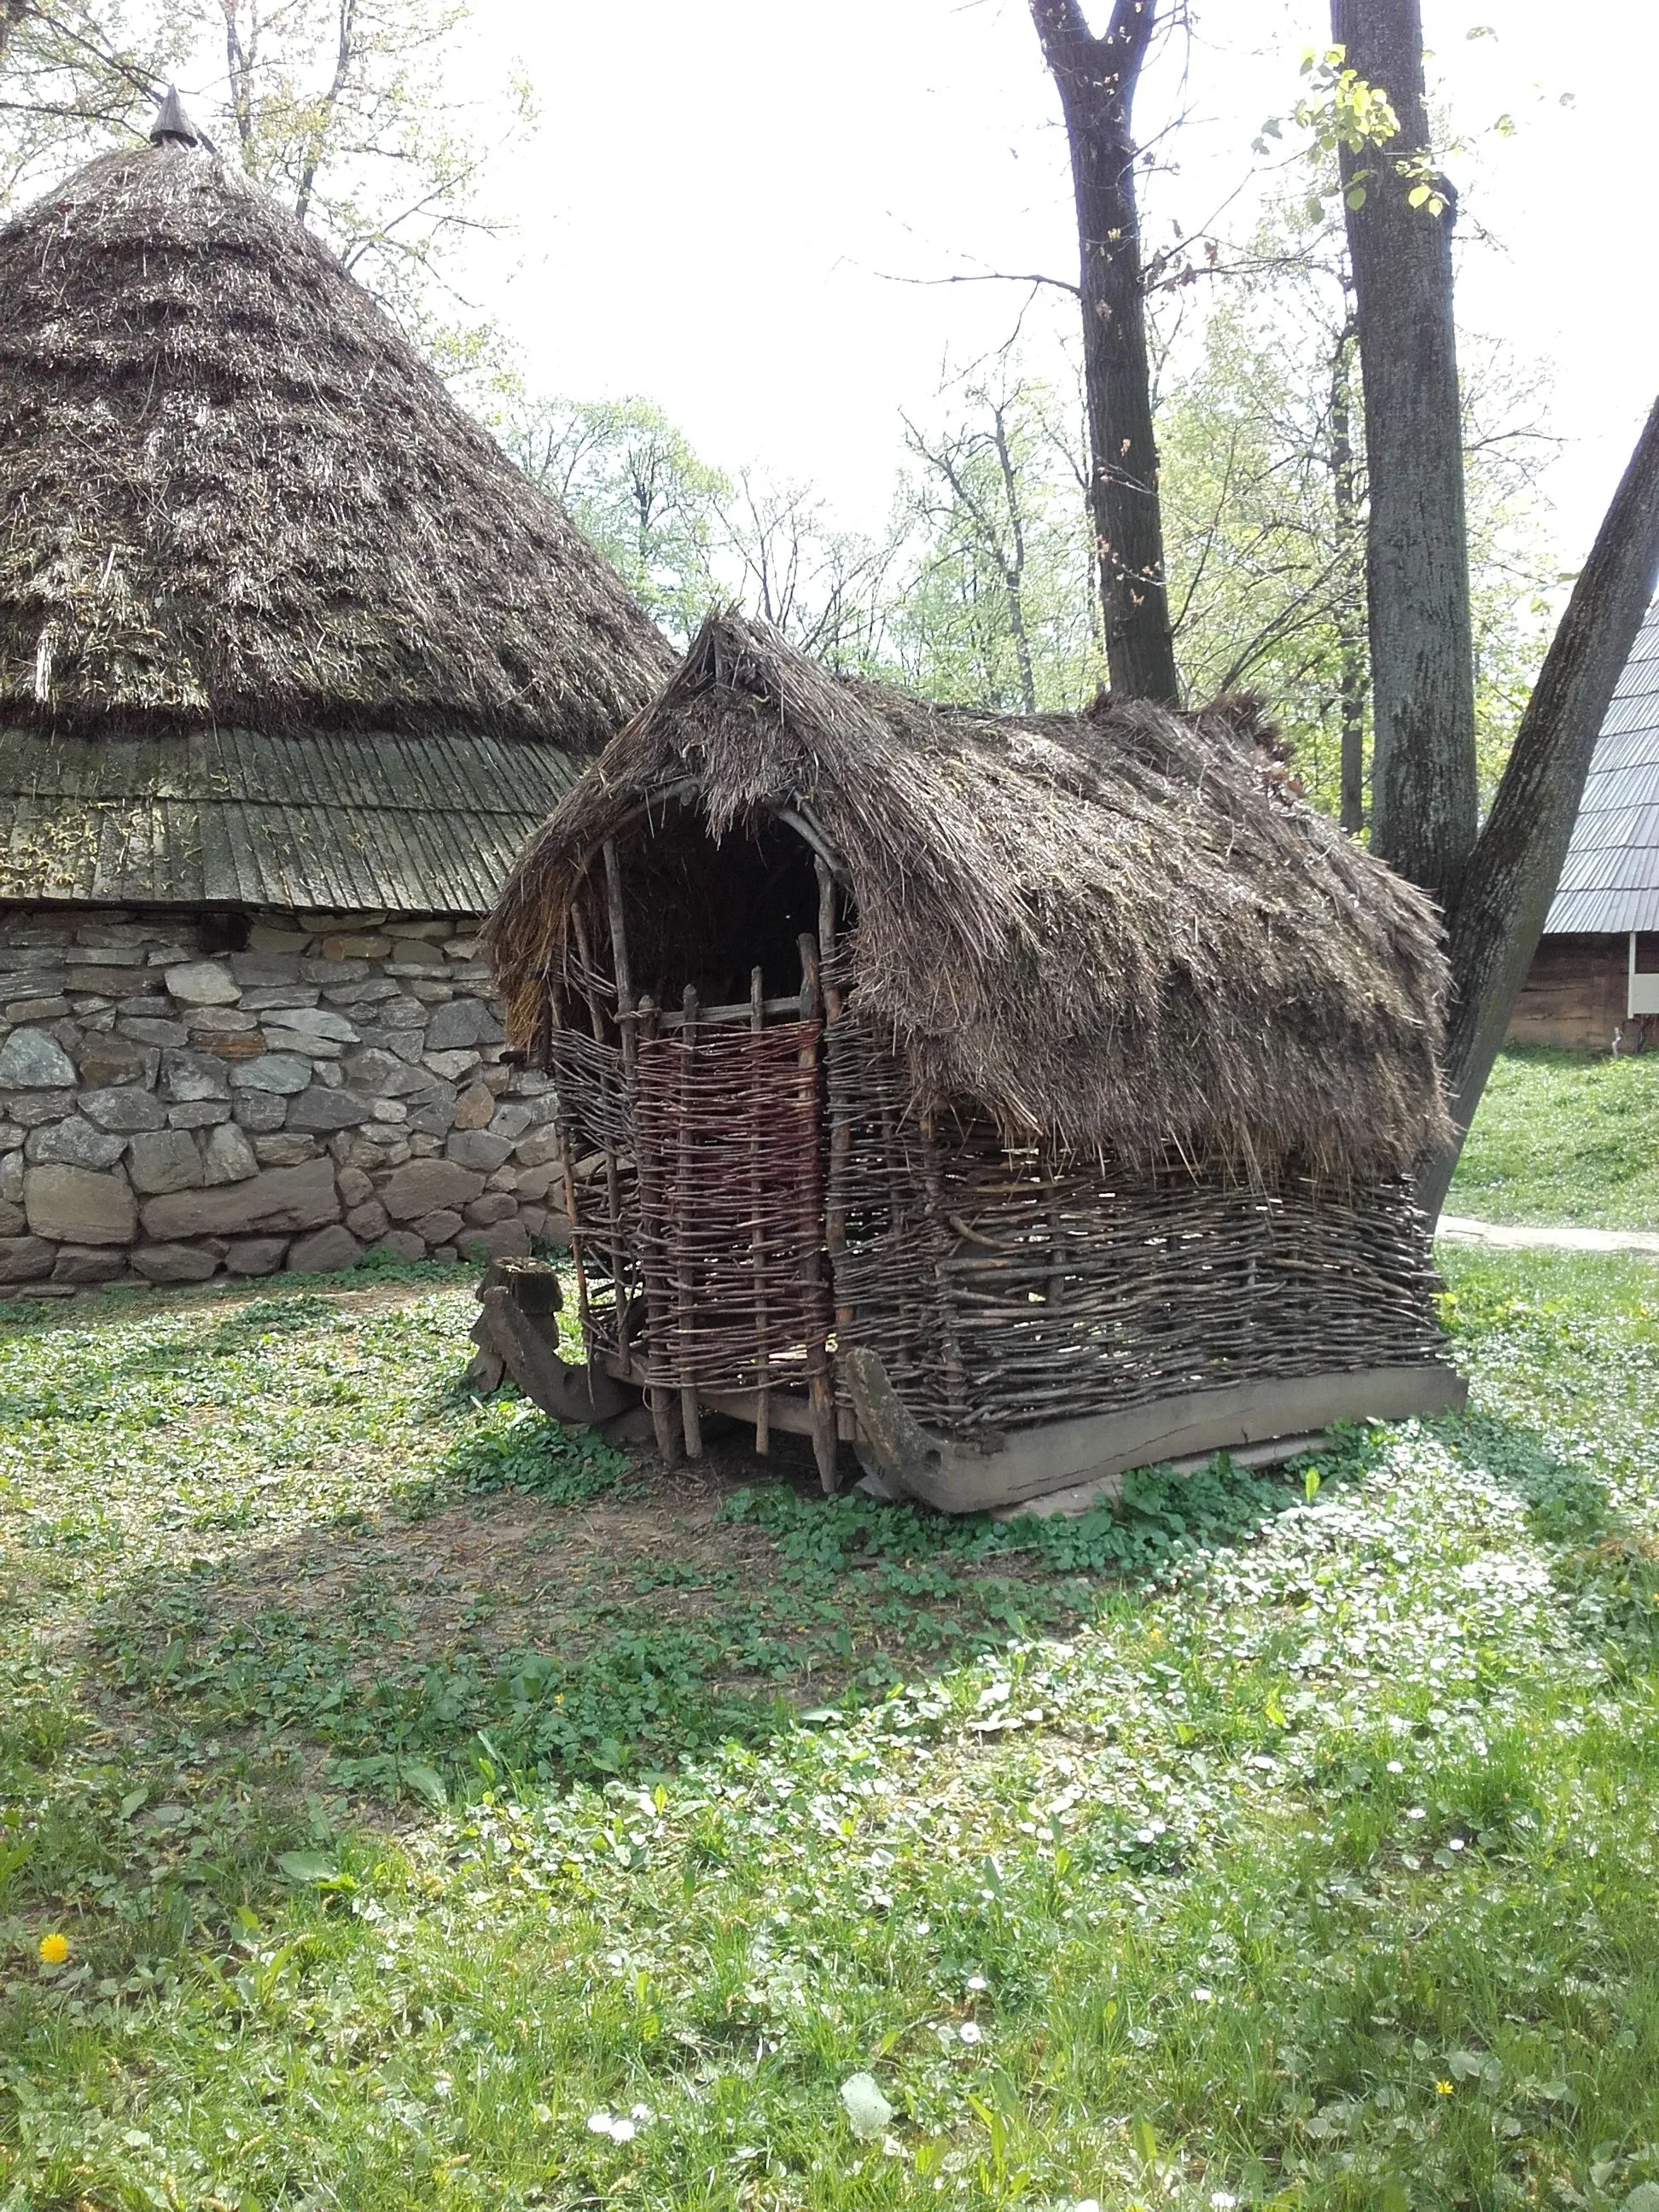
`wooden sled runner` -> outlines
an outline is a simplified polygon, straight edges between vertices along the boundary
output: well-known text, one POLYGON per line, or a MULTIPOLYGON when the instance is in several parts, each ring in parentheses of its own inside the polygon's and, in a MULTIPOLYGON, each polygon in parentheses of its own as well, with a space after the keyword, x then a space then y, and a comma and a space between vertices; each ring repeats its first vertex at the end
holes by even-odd
MULTIPOLYGON (((841 1363, 852 1410, 838 1416, 838 1440, 853 1445, 861 1462, 899 1492, 951 1514, 995 1510, 1045 1499, 1076 1511, 1114 1493, 1118 1478, 1135 1466, 1202 1459, 1222 1451, 1245 1453, 1257 1462, 1310 1446, 1336 1422, 1401 1419, 1462 1408, 1468 1395, 1467 1381, 1443 1363, 1324 1374, 1188 1392, 1109 1413, 1004 1431, 977 1449, 927 1430, 905 1407, 876 1353, 855 1348, 841 1363)), ((507 1262, 492 1266, 481 1288, 474 1378, 492 1389, 506 1372, 543 1411, 572 1425, 611 1428, 641 1404, 643 1376, 632 1387, 600 1368, 568 1362, 558 1353, 559 1284, 546 1264, 507 1262)), ((773 1428, 811 1436, 817 1425, 810 1395, 775 1393, 769 1413, 773 1428)), ((707 1410, 754 1419, 753 1396, 738 1393, 698 1394, 707 1410)))

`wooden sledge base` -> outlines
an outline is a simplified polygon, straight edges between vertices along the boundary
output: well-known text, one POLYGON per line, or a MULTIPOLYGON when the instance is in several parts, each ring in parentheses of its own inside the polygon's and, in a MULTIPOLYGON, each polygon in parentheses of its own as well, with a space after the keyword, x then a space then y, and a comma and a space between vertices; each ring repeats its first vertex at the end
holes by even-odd
MULTIPOLYGON (((1257 1462, 1303 1448, 1338 1421, 1404 1419, 1462 1407, 1468 1398, 1468 1382, 1443 1362, 1266 1380, 1175 1395, 1107 1414, 1038 1425, 1002 1434, 978 1449, 928 1431, 904 1408, 876 1353, 855 1349, 837 1360, 853 1403, 836 1421, 839 1435, 900 1491, 950 1514, 995 1510, 1040 1500, 1042 1512, 1079 1512, 1112 1495, 1127 1469, 1158 1463, 1197 1463, 1223 1449, 1257 1462)), ((480 1382, 504 1369, 532 1401, 561 1421, 604 1427, 638 1409, 642 1375, 623 1377, 599 1366, 568 1364, 557 1353, 557 1284, 504 1267, 482 1285, 476 1340, 480 1382)), ((805 1395, 778 1389, 768 1396, 770 1426, 812 1435, 815 1415, 805 1395)), ((753 1392, 699 1392, 700 1405, 748 1421, 760 1403, 753 1392)))
POLYGON ((510 1287, 486 1285, 480 1291, 480 1313, 472 1333, 483 1359, 497 1361, 527 1397, 554 1418, 577 1425, 601 1425, 627 1413, 638 1399, 603 1372, 589 1366, 568 1364, 556 1352, 556 1313, 552 1308, 543 1313, 526 1311, 510 1287))
POLYGON ((1250 1447, 1281 1437, 1304 1437, 1340 1421, 1395 1420, 1462 1407, 1468 1398, 1468 1381, 1442 1362, 1262 1381, 1176 1395, 1103 1415, 1037 1425, 1006 1434, 985 1451, 975 1451, 925 1431, 902 1406, 877 1355, 859 1350, 842 1361, 866 1450, 898 1487, 943 1511, 958 1513, 995 1509, 1085 1486, 1094 1491, 1132 1468, 1250 1447))
MULTIPOLYGON (((1092 1480, 994 1510, 992 1518, 1003 1521, 1025 1516, 1044 1519, 1077 1517, 1115 1502, 1121 1495, 1127 1469, 1103 1478, 1092 1480)), ((1264 1443, 1226 1448, 1231 1465, 1248 1469, 1275 1466, 1305 1454, 1329 1448, 1332 1433, 1327 1430, 1282 1436, 1264 1443)), ((1158 1463, 1179 1475, 1189 1475, 1213 1464, 1220 1449, 1164 1460, 1158 1463)))

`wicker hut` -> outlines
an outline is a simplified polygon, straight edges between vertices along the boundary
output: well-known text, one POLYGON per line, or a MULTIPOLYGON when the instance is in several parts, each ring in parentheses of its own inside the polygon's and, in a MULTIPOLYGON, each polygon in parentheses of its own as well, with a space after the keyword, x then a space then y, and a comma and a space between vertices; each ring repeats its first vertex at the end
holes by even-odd
POLYGON ((668 678, 673 655, 566 517, 455 404, 382 310, 316 238, 202 145, 170 99, 151 143, 98 158, 0 230, 0 1284, 59 1289, 133 1273, 154 1280, 344 1262, 390 1235, 394 1252, 523 1249, 548 1226, 541 1191, 513 1158, 536 1109, 509 1099, 476 932, 526 839, 600 746, 668 678))
POLYGON ((843 1442, 897 1486, 952 1510, 1015 1502, 1170 1457, 1307 1435, 1340 1418, 1398 1417, 1461 1401, 1462 1384, 1441 1359, 1427 1234, 1406 1178, 1444 1126, 1437 1060, 1445 973, 1428 902, 1287 792, 1271 734, 1248 702, 1189 715, 1108 699, 1086 714, 1017 719, 938 708, 886 688, 833 678, 767 632, 730 617, 709 622, 665 691, 607 749, 527 849, 486 930, 516 1046, 555 1078, 592 1390, 616 1403, 602 1378, 647 1390, 663 1446, 698 1450, 703 1408, 813 1437, 826 1487, 840 1480, 843 1442))

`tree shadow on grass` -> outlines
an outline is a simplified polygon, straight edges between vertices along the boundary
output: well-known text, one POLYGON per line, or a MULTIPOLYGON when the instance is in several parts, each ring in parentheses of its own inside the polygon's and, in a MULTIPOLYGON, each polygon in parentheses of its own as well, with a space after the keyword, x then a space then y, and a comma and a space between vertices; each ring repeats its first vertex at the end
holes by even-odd
MULTIPOLYGON (((492 1787, 543 1789, 670 1771, 732 1740, 758 1747, 783 1729, 849 1711, 1030 1636, 1068 1634, 1109 1604, 1133 1603, 1200 1550, 1245 1541, 1305 1495, 1299 1469, 1266 1474, 1223 1467, 1186 1480, 1156 1468, 1128 1478, 1120 1506, 1072 1521, 997 1522, 819 1492, 809 1448, 791 1438, 757 1461, 744 1431, 714 1437, 703 1462, 668 1468, 551 1422, 508 1393, 478 1408, 453 1376, 437 1378, 433 1403, 462 1419, 441 1467, 386 1500, 273 1535, 239 1523, 228 1494, 214 1559, 178 1557, 142 1566, 73 1624, 74 1715, 18 1778, 19 1793, 42 1808, 19 1893, 70 1901, 103 1917, 121 1956, 171 1954, 194 1927, 234 1928, 237 1911, 263 1911, 289 1853, 318 1850, 349 1826, 390 1829, 492 1787), (58 1755, 70 1735, 100 1748, 58 1755)), ((204 1317, 230 1346, 301 1305, 291 1297, 204 1317)), ((1363 1472, 1375 1447, 1362 1431, 1319 1460, 1328 1481, 1363 1472)))
POLYGON ((1184 1479, 1155 1469, 1128 1478, 1120 1505, 1074 1521, 998 1522, 818 1491, 809 1449, 791 1438, 758 1462, 741 1434, 719 1438, 702 1462, 673 1468, 629 1457, 509 1401, 504 1418, 460 1439, 440 1474, 386 1509, 337 1519, 214 1561, 153 1565, 133 1578, 88 1623, 88 1670, 110 1723, 142 1732, 157 1721, 305 1760, 319 1787, 385 1800, 438 1801, 506 1771, 535 1786, 668 1771, 730 1739, 757 1745, 808 1714, 856 1710, 891 1689, 1030 1635, 1067 1633, 1097 1610, 1106 1593, 1152 1585, 1196 1548, 1242 1540, 1304 1495, 1299 1475, 1223 1468, 1184 1479))

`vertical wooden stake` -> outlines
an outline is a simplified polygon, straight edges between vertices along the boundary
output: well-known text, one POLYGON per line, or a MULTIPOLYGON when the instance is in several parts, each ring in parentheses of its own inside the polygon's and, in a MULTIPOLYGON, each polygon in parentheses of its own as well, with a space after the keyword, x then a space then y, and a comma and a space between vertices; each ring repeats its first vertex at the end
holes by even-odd
MULTIPOLYGON (((807 1366, 815 1455, 823 1491, 834 1495, 839 1486, 837 1421, 827 1343, 829 1315, 827 1292, 822 1304, 824 1316, 816 1343, 809 1340, 807 1366)), ((817 939, 805 933, 798 939, 803 977, 800 998, 800 1021, 815 1025, 798 1054, 803 1085, 816 1104, 820 1094, 818 1077, 819 1054, 816 1027, 821 1018, 823 1004, 817 939)), ((823 1286, 820 1251, 815 1247, 802 1255, 802 1280, 809 1286, 823 1286)))
MULTIPOLYGON (((825 1239, 834 1296, 837 1354, 849 1348, 855 1316, 854 1307, 842 1298, 842 1266, 846 1247, 846 1176, 852 1148, 852 1129, 845 1103, 836 1100, 833 1079, 825 1087, 831 1115, 825 1212, 825 1239)), ((818 938, 821 961, 826 967, 834 958, 836 947, 835 886, 832 873, 822 856, 814 856, 819 892, 818 938)), ((836 1031, 843 1011, 843 994, 838 984, 823 982, 826 1066, 831 1079, 836 1070, 836 1031)))
MULTIPOLYGON (((759 1456, 769 1454, 770 1394, 769 1384, 769 1353, 765 1279, 766 1252, 763 1208, 764 1197, 759 1116, 751 1110, 750 1138, 752 1268, 754 1279, 757 1335, 757 1378, 755 1449, 759 1456)), ((757 966, 751 970, 750 999, 751 1033, 760 1034, 764 1025, 763 983, 763 969, 757 966)))
MULTIPOLYGON (((585 1354, 591 1363, 597 1347, 592 1333, 584 1255, 585 1234, 580 1224, 570 1150, 568 1116, 556 1081, 555 1089, 556 1128, 559 1147, 559 1161, 567 1216, 570 1226, 572 1257, 576 1282, 579 1316, 585 1354)), ((562 1001, 550 969, 546 987, 546 1006, 549 1017, 549 1066, 551 1069, 551 1030, 564 1028, 562 1001)))
MULTIPOLYGON (((695 988, 688 983, 683 994, 682 1076, 679 1094, 678 1188, 680 1224, 680 1249, 676 1280, 678 1333, 684 1350, 690 1338, 694 1290, 686 1231, 686 1217, 692 1196, 695 1176, 692 1127, 695 1108, 694 1054, 699 998, 695 988)), ((696 1382, 687 1380, 683 1364, 680 1390, 681 1409, 686 1453, 693 1460, 702 1457, 702 1446, 696 1382)))
POLYGON ((951 1425, 958 1427, 965 1416, 966 1378, 958 1331, 954 1290, 940 1263, 952 1241, 946 1218, 939 1151, 930 1115, 923 1118, 919 1139, 939 1329, 945 1356, 947 1406, 951 1425))
POLYGON ((1039 1164, 1047 1195, 1050 1243, 1050 1263, 1046 1288, 1048 1304, 1053 1311, 1059 1311, 1064 1301, 1066 1262, 1064 1211, 1060 1166, 1050 1140, 1040 1156, 1039 1164))
MULTIPOLYGON (((665 1282, 659 1263, 650 1252, 650 1237, 664 1229, 659 1163, 647 1144, 640 1142, 635 1168, 639 1179, 642 1263, 647 1301, 648 1349, 647 1369, 666 1365, 669 1335, 669 1304, 665 1282)), ((681 1431, 674 1417, 672 1393, 666 1386, 653 1383, 646 1387, 658 1451, 665 1464, 677 1464, 681 1454, 681 1431)), ((657 1009, 648 994, 638 1001, 638 1030, 643 1041, 655 1039, 657 1009)))
MULTIPOLYGON (((626 1296, 618 1168, 614 1145, 607 1140, 604 1146, 608 1219, 607 1223, 617 1351, 623 1353, 626 1341, 626 1296)), ((589 1011, 591 1025, 596 1042, 605 1043, 605 1017, 596 986, 588 934, 579 902, 573 902, 572 916, 584 978, 584 991, 589 1011)))
MULTIPOLYGON (((614 840, 607 840, 602 849, 606 872, 613 970, 617 991, 617 1021, 620 1036, 624 1092, 630 1108, 636 1106, 635 1076, 637 1046, 623 899, 623 884, 618 852, 614 840)), ((617 1352, 625 1367, 631 1365, 632 1358, 629 1318, 629 1285, 619 1272, 616 1276, 617 1352)), ((607 1152, 607 1178, 612 1191, 613 1218, 616 1223, 615 1253, 621 1264, 627 1267, 632 1258, 623 1247, 619 1176, 611 1155, 607 1152)))
POLYGON ((533 1046, 529 1057, 529 1065, 545 1073, 550 1065, 553 1020, 551 975, 552 971, 550 953, 541 974, 536 1032, 533 1046))

